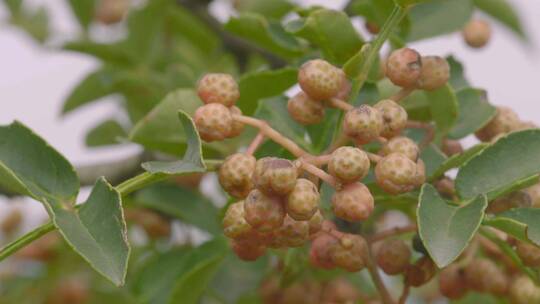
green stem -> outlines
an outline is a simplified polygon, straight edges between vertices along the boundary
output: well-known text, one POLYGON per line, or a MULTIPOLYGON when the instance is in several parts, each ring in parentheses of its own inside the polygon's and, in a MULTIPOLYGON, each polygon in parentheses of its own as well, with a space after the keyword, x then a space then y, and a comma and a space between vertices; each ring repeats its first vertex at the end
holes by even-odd
POLYGON ((10 243, 3 247, 0 251, 0 261, 2 261, 20 249, 24 247, 34 241, 38 239, 49 232, 54 231, 55 227, 52 222, 48 222, 48 223, 38 227, 14 241, 10 243))
MULTIPOLYGON (((0 250, 0 262, 20 249, 50 232, 57 229, 51 221, 45 224, 40 226, 12 242, 7 245, 0 250)), ((145 172, 123 182, 115 187, 122 197, 151 184, 152 184, 163 180, 170 176, 165 174, 145 172)), ((223 161, 219 160, 206 160, 205 163, 208 171, 215 171, 223 161)))
POLYGON ((349 101, 350 102, 354 101, 357 97, 365 82, 366 81, 373 64, 379 56, 379 52, 384 43, 390 36, 394 30, 394 29, 406 15, 408 11, 406 8, 396 5, 388 19, 387 19, 380 32, 372 43, 366 57, 361 66, 359 74, 353 81, 352 85, 351 94, 349 101))

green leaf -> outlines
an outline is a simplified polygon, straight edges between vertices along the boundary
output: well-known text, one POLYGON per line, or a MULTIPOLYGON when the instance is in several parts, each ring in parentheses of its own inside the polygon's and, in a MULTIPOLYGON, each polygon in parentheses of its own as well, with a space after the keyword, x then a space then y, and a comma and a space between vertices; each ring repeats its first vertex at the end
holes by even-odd
POLYGON ((415 5, 426 2, 432 1, 434 0, 394 0, 394 2, 398 5, 403 7, 407 7, 415 5))
POLYGON ((236 9, 240 12, 251 12, 261 14, 269 18, 280 19, 290 12, 293 7, 292 3, 286 0, 274 0, 270 1, 266 0, 236 0, 235 5, 236 9))
POLYGON ((430 104, 430 110, 432 118, 437 127, 438 136, 440 137, 446 135, 456 123, 458 115, 458 104, 456 96, 453 90, 449 85, 445 85, 438 90, 425 92, 430 104))
POLYGON ((182 221, 207 231, 212 234, 216 235, 222 232, 221 226, 218 217, 218 209, 207 199, 196 192, 170 184, 159 184, 159 185, 148 187, 137 192, 135 199, 136 204, 148 208, 153 209, 178 219, 182 221))
POLYGON ((425 184, 422 188, 417 213, 419 234, 429 254, 440 269, 447 266, 457 258, 465 248, 476 232, 480 225, 484 215, 484 211, 487 206, 487 198, 482 195, 460 206, 451 205, 441 198, 435 188, 429 184, 425 184))
MULTIPOLYGON (((183 126, 181 122, 178 118, 178 110, 182 110, 187 114, 192 116, 197 108, 202 105, 196 93, 191 89, 179 89, 170 93, 142 119, 135 125, 130 134, 130 139, 135 142, 141 144, 147 148, 171 154, 181 155, 187 149, 187 137, 185 133, 181 131, 183 126)), ((223 143, 204 144, 205 148, 216 154, 226 150, 223 143)))
POLYGON ((214 31, 204 22, 192 14, 192 12, 179 5, 173 5, 167 9, 167 16, 170 23, 169 27, 171 28, 173 32, 180 35, 184 38, 190 41, 192 45, 206 54, 210 54, 220 47, 220 40, 214 31))
POLYGON ((333 63, 341 65, 358 52, 363 44, 363 40, 353 26, 350 20, 346 14, 340 11, 324 9, 313 11, 306 19, 303 26, 293 33, 297 36, 307 40, 321 49, 325 58, 333 63))
POLYGON ((509 188, 515 183, 522 181, 535 176, 540 172, 540 130, 536 129, 517 132, 512 133, 500 139, 489 147, 473 158, 462 167, 458 174, 455 182, 457 191, 462 198, 468 199, 476 196, 480 194, 487 194, 491 199, 496 194, 500 194, 502 190, 509 188))
POLYGON ((117 121, 113 119, 109 119, 100 123, 100 124, 93 128, 87 133, 86 137, 85 142, 88 147, 96 147, 103 146, 114 145, 119 143, 119 138, 125 138, 127 135, 125 131, 121 125, 117 121))
POLYGON ((512 5, 508 1, 504 0, 473 0, 476 7, 493 17, 509 28, 521 37, 521 38, 526 39, 526 34, 521 23, 520 19, 518 14, 512 5))
POLYGON ((467 150, 462 153, 454 155, 444 161, 432 174, 428 174, 430 180, 434 180, 443 175, 447 171, 453 168, 458 168, 480 153, 490 144, 482 143, 474 146, 467 150))
POLYGON ((496 108, 488 103, 486 92, 483 90, 471 88, 465 88, 457 92, 456 96, 459 104, 459 114, 455 125, 447 136, 453 139, 460 139, 472 134, 487 124, 496 114, 496 108))
POLYGON ((127 51, 125 46, 119 43, 113 44, 98 43, 89 41, 79 41, 77 42, 71 42, 66 44, 63 48, 66 50, 80 53, 88 55, 96 58, 108 64, 121 67, 128 67, 135 64, 136 62, 127 51))
POLYGON ((49 12, 45 6, 41 6, 36 9, 31 11, 27 10, 20 10, 20 2, 9 1, 11 2, 10 7, 12 6, 16 11, 12 11, 12 15, 9 21, 14 25, 22 29, 29 35, 38 42, 43 43, 48 39, 50 35, 49 16, 49 12))
POLYGON ((120 286, 124 284, 126 275, 130 250, 127 238, 127 230, 122 208, 120 194, 101 177, 96 183, 87 201, 77 211, 71 206, 66 206, 63 202, 45 199, 44 203, 51 217, 53 222, 70 246, 79 254, 97 271, 116 285, 120 286))
POLYGON ((305 149, 311 150, 311 145, 305 140, 306 128, 292 119, 288 113, 287 106, 287 98, 282 96, 261 100, 258 108, 255 113, 255 117, 262 119, 269 123, 272 127, 283 135, 291 139, 305 149))
POLYGON ((69 4, 72 11, 76 17, 80 25, 85 29, 87 29, 94 17, 96 2, 95 0, 68 0, 69 4))
POLYGON ((507 300, 503 298, 495 296, 496 295, 485 294, 469 291, 464 297, 458 300, 454 300, 450 302, 453 304, 476 304, 480 303, 485 304, 508 304, 507 300))
POLYGON ((199 247, 192 252, 185 262, 185 268, 182 274, 176 281, 169 304, 198 304, 200 299, 208 285, 218 270, 228 251, 228 247, 226 241, 222 238, 218 238, 199 247))
POLYGON ((205 172, 206 168, 202 156, 202 152, 201 141, 193 121, 184 111, 178 111, 178 115, 181 122, 186 137, 187 149, 182 160, 169 162, 161 161, 154 161, 143 163, 142 166, 145 170, 151 173, 161 173, 174 175, 190 173, 205 172))
POLYGON ((264 48, 271 52, 283 57, 290 58, 301 56, 303 51, 295 37, 285 31, 281 25, 275 21, 270 21, 266 19, 261 15, 253 13, 243 13, 236 17, 232 17, 224 26, 226 30, 255 44, 260 47, 264 48))
POLYGON ((240 97, 237 103, 237 105, 245 115, 251 115, 256 111, 259 99, 280 95, 295 84, 297 80, 297 74, 298 70, 295 68, 284 68, 277 70, 267 70, 257 71, 245 74, 241 77, 239 81, 240 97))
POLYGON ((347 12, 352 15, 359 15, 364 17, 370 22, 374 23, 381 27, 389 16, 390 16, 395 5, 394 1, 390 0, 380 0, 376 1, 368 0, 352 0, 348 5, 346 9, 347 12))
POLYGON ((446 59, 450 66, 450 75, 449 84, 457 91, 470 86, 469 81, 465 78, 463 65, 456 58, 452 56, 448 56, 446 59))
POLYGON ((42 139, 25 126, 18 122, 5 126, 0 126, 0 184, 10 190, 30 196, 40 201, 47 199, 58 201, 68 205, 73 203, 77 195, 79 187, 78 179, 74 169, 68 161, 58 152, 51 147, 42 139))
POLYGON ((64 102, 62 110, 62 114, 65 114, 94 101, 113 93, 114 78, 115 76, 114 72, 109 68, 101 68, 89 74, 73 88, 70 94, 64 102))
POLYGON ((485 219, 483 223, 501 230, 523 241, 530 241, 540 247, 540 223, 538 220, 540 217, 540 209, 534 208, 516 208, 498 214, 494 217, 489 217, 485 219))
POLYGON ((424 161, 426 169, 426 176, 430 176, 445 162, 447 158, 445 154, 434 144, 431 144, 424 149, 423 149, 419 157, 424 161))
POLYGON ((470 20, 474 8, 471 0, 433 0, 416 6, 411 9, 409 14, 410 24, 410 30, 406 38, 409 42, 433 37, 454 32, 462 29, 465 24, 470 20))

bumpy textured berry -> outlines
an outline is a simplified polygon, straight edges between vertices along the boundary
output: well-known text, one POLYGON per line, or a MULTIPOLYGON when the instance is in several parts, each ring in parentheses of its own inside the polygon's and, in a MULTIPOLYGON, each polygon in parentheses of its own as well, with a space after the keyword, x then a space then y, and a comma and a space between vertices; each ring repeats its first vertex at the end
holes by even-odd
POLYGON ((336 267, 334 260, 333 254, 337 246, 339 246, 339 240, 335 237, 326 233, 320 233, 312 242, 310 249, 310 261, 313 266, 325 269, 331 269, 336 267))
POLYGON ((405 271, 405 280, 410 286, 417 287, 424 285, 428 282, 435 276, 436 272, 436 267, 434 262, 428 257, 424 256, 418 260, 413 264, 408 266, 405 271))
POLYGON ((245 219, 244 201, 239 201, 239 202, 231 204, 228 208, 222 221, 224 234, 228 237, 234 239, 243 239, 252 235, 252 228, 245 219))
POLYGON ((359 144, 367 144, 377 139, 383 129, 383 118, 380 112, 376 109, 368 105, 361 105, 361 106, 353 109, 346 112, 343 122, 343 130, 346 135, 354 139, 359 144))
POLYGON ((540 183, 538 183, 525 189, 524 190, 529 196, 531 200, 531 206, 535 208, 540 208, 540 183))
POLYGON ((527 266, 535 268, 540 267, 540 248, 534 245, 528 243, 522 242, 518 242, 516 246, 516 251, 519 256, 524 264, 527 266))
POLYGON ((461 298, 468 292, 467 285, 465 279, 465 274, 464 270, 460 265, 452 264, 442 270, 439 275, 439 289, 442 295, 450 299, 456 300, 461 298))
POLYGON ((450 157, 451 156, 463 153, 463 148, 460 142, 456 140, 445 139, 442 143, 441 149, 446 155, 450 157))
POLYGON ((509 289, 509 296, 512 304, 527 304, 540 303, 540 287, 536 286, 534 282, 530 278, 526 276, 521 276, 513 280, 509 289))
POLYGON ((216 103, 221 104, 227 107, 233 106, 240 96, 238 85, 232 76, 228 74, 218 73, 213 73, 211 74, 207 74, 201 78, 198 84, 197 91, 199 97, 205 104, 216 103))
POLYGON ((336 95, 335 98, 342 100, 348 100, 352 87, 352 85, 350 81, 346 78, 345 74, 342 74, 342 75, 344 79, 341 87, 339 91, 336 95))
POLYGON ((233 121, 230 110, 221 104, 213 103, 199 107, 194 114, 194 121, 201 138, 208 142, 222 140, 228 137, 231 132, 231 128, 233 121))
POLYGON ((376 255, 376 261, 379 267, 386 273, 390 275, 395 275, 401 273, 406 269, 409 264, 409 261, 411 257, 411 251, 407 245, 403 240, 397 239, 390 239, 383 242, 378 249, 376 255))
POLYGON ((486 259, 482 259, 478 258, 470 262, 465 268, 465 276, 468 286, 473 289, 480 292, 486 292, 498 295, 503 295, 507 290, 509 283, 505 274, 493 261, 486 259))
POLYGON ((498 106, 496 115, 481 129, 475 133, 476 137, 481 141, 488 142, 498 135, 505 134, 518 130, 522 124, 517 114, 511 109, 507 107, 498 106))
MULTIPOLYGON (((244 128, 244 124, 238 121, 233 119, 230 132, 227 134, 227 138, 233 138, 238 136, 243 132, 244 128)), ((242 114, 241 110, 237 107, 233 106, 229 108, 231 115, 242 115, 242 114)))
POLYGON ((325 100, 336 96, 339 92, 343 85, 344 77, 344 72, 324 60, 318 59, 307 61, 302 65, 299 71, 298 77, 298 81, 301 88, 306 93, 312 98, 316 100, 325 100))
POLYGON ((287 108, 291 117, 296 121, 301 124, 306 125, 310 125, 320 123, 324 118, 325 113, 325 109, 324 104, 320 101, 314 100, 310 98, 305 92, 300 92, 288 100, 287 108))
POLYGON ((272 157, 266 157, 260 159, 257 161, 253 177, 254 182, 256 187, 263 192, 270 195, 286 195, 292 191, 296 185, 298 174, 298 170, 294 164, 290 160, 272 157))
POLYGON ((363 178, 368 174, 370 166, 370 160, 365 152, 357 148, 348 146, 337 148, 332 154, 328 166, 329 173, 344 183, 348 183, 357 181, 363 178))
POLYGON ((467 23, 463 29, 462 35, 466 43, 470 46, 474 48, 480 48, 485 46, 489 41, 491 37, 491 29, 490 24, 483 20, 474 19, 467 23))
POLYGON ((266 253, 266 247, 256 242, 240 240, 231 240, 231 244, 233 252, 242 260, 247 261, 255 261, 266 253))
POLYGON ((276 247, 296 247, 303 246, 309 237, 309 225, 308 221, 298 221, 294 219, 287 215, 284 220, 283 224, 275 233, 275 237, 273 243, 279 245, 276 247))
POLYGON ((245 215, 246 221, 255 229, 262 232, 269 232, 278 229, 282 224, 285 216, 285 212, 282 200, 279 198, 271 196, 267 196, 257 189, 253 189, 249 194, 244 203, 245 215))
POLYGON ((241 198, 245 198, 253 188, 252 174, 255 168, 256 160, 254 156, 241 153, 236 153, 226 158, 222 165, 220 166, 218 174, 219 181, 223 189, 233 197, 241 198))
POLYGON ((404 155, 399 153, 393 153, 386 156, 378 162, 375 168, 375 175, 377 184, 385 191, 394 195, 411 191, 415 188, 423 183, 425 179, 425 168, 422 161, 420 160, 416 163, 412 161, 404 155))
POLYGON ((342 189, 338 191, 336 191, 332 197, 332 210, 336 217, 352 222, 365 220, 372 214, 374 207, 374 199, 369 190, 364 184, 357 182, 344 185, 342 189))
POLYGON ((320 231, 323 226, 324 218, 320 210, 317 210, 315 214, 310 218, 308 222, 309 224, 309 231, 310 235, 312 235, 320 231))
POLYGON ((386 156, 392 153, 400 153, 404 155, 414 162, 416 162, 418 158, 419 154, 419 147, 414 141, 407 137, 402 136, 398 136, 391 139, 386 143, 382 147, 379 152, 379 155, 386 156))
POLYGON ((406 126, 408 117, 407 113, 405 109, 392 100, 386 99, 379 102, 373 107, 380 112, 383 120, 382 129, 380 135, 384 137, 389 138, 393 137, 399 134, 406 126))
POLYGON ((365 262, 364 257, 367 250, 367 243, 362 237, 358 235, 346 234, 339 240, 339 244, 336 247, 333 252, 333 260, 335 265, 346 270, 350 272, 356 272, 362 270, 365 266, 365 262))
POLYGON ((446 59, 438 56, 422 56, 422 65, 420 78, 418 80, 417 87, 420 89, 430 91, 435 90, 445 85, 448 81, 450 77, 450 67, 446 59))
POLYGON ((286 210, 289 216, 298 221, 306 221, 311 219, 318 210, 318 207, 320 199, 320 194, 315 185, 311 181, 301 178, 298 179, 294 188, 288 195, 286 203, 286 210))
POLYGON ((386 62, 386 75, 395 85, 403 87, 410 88, 415 86, 420 76, 422 67, 421 55, 415 50, 408 48, 402 48, 392 52, 386 62))

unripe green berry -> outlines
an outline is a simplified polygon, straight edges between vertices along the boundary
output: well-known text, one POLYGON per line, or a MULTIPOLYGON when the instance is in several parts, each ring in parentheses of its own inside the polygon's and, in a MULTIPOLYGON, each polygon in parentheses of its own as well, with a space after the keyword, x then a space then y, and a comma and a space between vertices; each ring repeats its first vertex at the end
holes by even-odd
POLYGON ((414 141, 407 137, 402 136, 398 136, 392 138, 384 144, 379 152, 379 155, 386 156, 392 153, 400 153, 404 155, 414 162, 416 162, 419 156, 419 147, 414 141))
POLYGON ((299 70, 298 79, 299 84, 303 91, 309 95, 312 99, 319 100, 325 100, 336 96, 339 92, 343 85, 344 78, 343 71, 324 60, 320 59, 314 59, 316 60, 311 60, 303 64, 299 70))
POLYGON ((339 247, 339 242, 337 238, 333 236, 326 233, 320 233, 312 242, 310 249, 310 261, 313 266, 325 269, 331 269, 336 267, 334 260, 333 253, 338 245, 339 247))
POLYGON ((255 229, 262 232, 269 232, 278 229, 283 223, 285 212, 281 198, 266 195, 257 189, 255 189, 250 192, 245 201, 244 205, 246 221, 255 229))
POLYGON ((455 300, 462 298, 466 294, 468 290, 467 285, 465 279, 465 274, 464 269, 460 266, 456 264, 452 264, 441 270, 439 277, 439 289, 442 295, 450 299, 455 300))
POLYGON ((528 277, 523 275, 513 280, 509 289, 509 297, 513 304, 527 304, 540 303, 540 288, 528 277))
POLYGON ((294 188, 288 195, 286 205, 287 214, 292 218, 299 221, 306 221, 311 219, 318 210, 318 207, 320 199, 320 194, 315 185, 310 181, 303 178, 298 179, 294 188))
POLYGON ((236 153, 226 158, 222 165, 220 166, 218 174, 219 181, 224 190, 232 196, 239 198, 245 198, 253 188, 252 174, 255 168, 256 160, 254 156, 241 153, 236 153))
POLYGON ((346 135, 354 139, 359 144, 367 144, 377 139, 383 129, 383 118, 380 111, 368 105, 362 105, 346 112, 343 122, 343 130, 346 135))
POLYGON ((445 85, 448 81, 450 77, 450 67, 446 59, 438 56, 422 56, 422 64, 421 73, 417 86, 418 88, 423 90, 432 91, 437 89, 445 85))
POLYGON ((256 164, 253 179, 256 187, 263 192, 270 195, 286 195, 292 191, 296 185, 298 174, 298 169, 290 160, 272 157, 266 157, 258 160, 256 164))
POLYGON ((290 115, 294 120, 303 125, 310 125, 320 123, 324 119, 325 111, 324 105, 321 101, 317 101, 310 98, 305 92, 300 92, 288 100, 287 108, 290 115))
POLYGON ((344 146, 337 149, 332 153, 328 166, 329 173, 343 183, 349 183, 357 181, 364 178, 368 174, 370 166, 370 161, 366 153, 358 148, 348 146, 344 146))
POLYGON ((411 160, 406 156, 400 153, 392 153, 379 160, 375 168, 375 175, 377 184, 386 192, 394 195, 411 191, 415 188, 423 183, 425 179, 425 168, 422 161, 420 159, 417 164, 411 160))
POLYGON ((231 244, 233 252, 242 260, 247 261, 255 261, 266 253, 266 246, 260 244, 256 242, 237 240, 232 240, 231 244))
POLYGON ((408 48, 404 48, 393 51, 386 61, 386 75, 395 85, 407 88, 410 88, 415 86, 421 74, 422 63, 420 54, 415 50, 408 48))
POLYGON ((224 233, 227 237, 234 239, 243 239, 252 235, 252 228, 245 219, 244 201, 241 201, 234 203, 229 206, 222 221, 224 233))
POLYGON ((516 251, 518 255, 521 259, 523 263, 527 266, 531 267, 536 268, 540 267, 540 248, 534 245, 520 241, 520 242, 517 243, 516 247, 516 251))
MULTIPOLYGON (((243 123, 233 119, 230 132, 227 134, 227 138, 233 138, 238 136, 242 133, 244 129, 244 125, 243 123)), ((232 106, 229 108, 231 115, 242 115, 242 114, 241 110, 237 107, 236 106, 232 106)))
POLYGON ((498 135, 502 134, 506 134, 517 130, 521 127, 522 123, 519 118, 517 114, 511 109, 507 107, 498 106, 496 115, 481 129, 476 132, 475 134, 478 139, 485 142, 489 142, 498 135))
POLYGON ((231 131, 231 126, 233 122, 232 116, 228 108, 219 103, 212 103, 201 106, 197 109, 194 115, 194 122, 201 138, 207 142, 223 140, 228 137, 231 131))
POLYGON ((397 239, 390 239, 384 241, 380 246, 377 251, 376 256, 376 261, 379 267, 386 273, 390 275, 394 275, 402 273, 406 269, 409 264, 409 261, 411 257, 411 250, 403 240, 397 239))
POLYGON ((462 35, 466 43, 470 46, 474 48, 481 48, 485 46, 489 41, 491 37, 491 28, 488 22, 481 20, 475 19, 468 22, 463 29, 462 35))
POLYGON ((395 136, 399 134, 406 126, 408 117, 407 113, 404 108, 392 100, 386 99, 387 100, 382 100, 375 104, 374 108, 380 112, 383 120, 382 129, 380 135, 386 138, 390 138, 395 136))
POLYGON ((364 184, 357 182, 343 185, 343 188, 333 194, 332 199, 332 210, 336 217, 352 222, 365 220, 372 214, 374 207, 374 199, 369 190, 364 184))
POLYGON ((350 272, 356 272, 362 270, 366 265, 364 258, 367 251, 367 243, 364 238, 358 235, 349 234, 345 234, 339 241, 339 245, 333 250, 333 260, 335 265, 346 270, 350 272))
POLYGON ((306 221, 297 221, 286 214, 283 224, 275 233, 275 238, 272 242, 279 245, 277 246, 281 248, 286 247, 298 247, 303 246, 305 242, 309 239, 309 223, 306 221))
POLYGON ((240 96, 238 85, 232 76, 228 74, 218 73, 211 74, 207 74, 199 80, 197 90, 198 95, 205 104, 216 103, 229 107, 234 105, 240 96))

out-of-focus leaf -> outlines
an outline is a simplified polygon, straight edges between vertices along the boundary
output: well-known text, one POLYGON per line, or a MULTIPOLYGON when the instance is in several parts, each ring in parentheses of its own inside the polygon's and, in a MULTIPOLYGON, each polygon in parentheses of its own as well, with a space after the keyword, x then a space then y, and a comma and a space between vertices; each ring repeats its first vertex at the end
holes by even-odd
POLYGON ((454 90, 458 91, 464 88, 469 87, 470 87, 469 81, 465 78, 463 65, 457 60, 452 56, 450 56, 446 58, 446 59, 450 66, 450 76, 449 83, 454 90))
POLYGON ((96 0, 68 0, 71 9, 78 21, 81 26, 85 29, 87 29, 93 19, 95 11, 96 4, 96 0))
POLYGON ((307 40, 321 49, 325 58, 333 63, 341 65, 358 52, 363 44, 363 40, 353 26, 350 20, 346 14, 340 11, 321 9, 311 13, 306 19, 303 26, 293 33, 298 36, 307 40))
POLYGON ((482 151, 469 161, 460 169, 455 182, 457 191, 460 196, 465 199, 469 199, 480 194, 487 194, 490 199, 505 192, 511 188, 524 186, 532 177, 532 183, 540 171, 540 130, 535 129, 510 133, 482 151))
POLYGON ((40 7, 34 11, 19 10, 20 3, 12 2, 15 7, 18 11, 13 11, 14 13, 10 19, 11 23, 17 26, 22 29, 33 38, 37 41, 41 43, 45 42, 49 37, 50 33, 49 22, 49 15, 47 9, 44 7, 40 7))
POLYGON ((366 0, 353 0, 347 5, 346 11, 350 14, 355 15, 359 15, 365 17, 368 21, 373 23, 381 27, 389 16, 390 16, 395 4, 393 0, 380 0, 376 1, 366 0))
POLYGON ((218 217, 218 210, 210 201, 194 191, 178 187, 174 185, 161 184, 143 189, 138 192, 135 198, 136 204, 144 207, 153 209, 173 217, 179 219, 183 222, 187 223, 207 231, 212 234, 218 234, 222 232, 218 217))
POLYGON ((4 0, 3 2, 13 15, 19 13, 20 9, 22 5, 22 0, 4 0))
POLYGON ((481 195, 472 200, 467 202, 461 206, 451 205, 442 199, 435 188, 429 184, 425 184, 422 188, 417 213, 419 234, 423 243, 432 259, 441 268, 447 266, 457 258, 465 248, 476 232, 480 225, 484 215, 484 211, 487 206, 487 200, 485 196, 481 195))
POLYGON ((65 114, 74 110, 82 106, 97 100, 98 99, 113 93, 114 73, 110 68, 101 68, 89 74, 80 82, 77 85, 71 92, 65 101, 62 110, 62 114, 65 114))
POLYGON ((303 54, 302 48, 294 36, 286 32, 278 22, 266 20, 262 15, 252 13, 243 13, 236 17, 231 18, 225 25, 226 30, 254 44, 278 55, 288 58, 298 57, 303 54))
POLYGON ((125 131, 121 125, 117 121, 113 119, 109 119, 100 123, 100 124, 90 130, 86 135, 85 143, 89 147, 96 147, 103 146, 114 145, 119 143, 119 138, 125 138, 127 135, 125 131))
POLYGON ((280 95, 295 84, 297 80, 297 68, 284 68, 277 70, 271 70, 257 71, 250 73, 244 74, 239 81, 240 97, 237 103, 237 105, 245 115, 252 115, 256 110, 259 99, 280 95))
POLYGON ((80 41, 76 42, 71 42, 64 45, 64 50, 72 51, 88 55, 99 59, 110 65, 123 67, 130 66, 136 63, 136 62, 129 53, 124 45, 120 43, 110 44, 100 43, 88 41, 80 41))
POLYGON ((488 14, 509 28, 517 34, 523 39, 527 39, 526 34, 524 30, 518 14, 514 8, 509 1, 503 0, 473 0, 476 7, 488 14))
POLYGON ((540 221, 538 221, 540 214, 540 209, 532 208, 516 208, 500 213, 493 217, 488 218, 484 220, 484 224, 497 228, 523 241, 528 241, 540 246, 540 221))
POLYGON ((204 293, 208 285, 211 281, 221 265, 229 250, 227 243, 223 238, 217 238, 200 246, 191 253, 185 261, 185 267, 175 283, 171 297, 168 304, 194 304, 199 303, 199 299, 204 293))
POLYGON ((448 133, 457 121, 458 111, 458 102, 453 89, 448 85, 446 85, 434 91, 425 92, 430 105, 431 116, 437 127, 437 132, 439 136, 443 136, 448 133))
POLYGON ((167 10, 167 12, 170 24, 166 25, 172 29, 172 31, 180 35, 190 41, 192 45, 202 51, 207 55, 213 53, 220 44, 219 38, 217 36, 208 25, 195 16, 188 10, 179 5, 174 5, 167 10))
POLYGON ((496 114, 496 108, 490 104, 487 99, 486 92, 483 90, 471 88, 466 88, 459 91, 456 95, 459 105, 459 114, 456 123, 448 135, 451 139, 460 139, 472 134, 487 124, 496 114))
POLYGON ((169 161, 154 161, 143 163, 142 167, 149 172, 154 173, 160 173, 172 175, 191 173, 201 173, 206 171, 206 167, 203 160, 202 155, 201 139, 200 138, 193 121, 184 111, 178 111, 178 116, 183 128, 186 139, 187 148, 182 160, 167 162, 169 161))
POLYGON ((235 8, 240 12, 251 12, 261 14, 269 18, 280 19, 290 12, 293 7, 292 3, 286 0, 274 0, 270 1, 266 0, 239 0, 235 2, 235 8))
POLYGON ((419 4, 431 1, 434 1, 432 0, 394 0, 394 2, 398 5, 402 7, 408 7, 419 4))
POLYGON ((431 175, 426 175, 432 180, 433 180, 441 176, 447 171, 453 168, 458 168, 460 167, 478 154, 482 152, 485 148, 489 146, 489 144, 482 143, 474 146, 460 154, 453 155, 453 156, 445 160, 431 175))
POLYGON ((450 33, 456 31, 461 30, 472 15, 474 8, 472 0, 432 0, 413 7, 409 12, 410 26, 410 30, 407 36, 407 41, 414 41, 450 33))
POLYGON ((426 176, 430 176, 444 163, 447 158, 440 150, 436 145, 432 144, 423 149, 419 157, 424 161, 426 169, 426 176))

